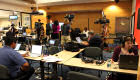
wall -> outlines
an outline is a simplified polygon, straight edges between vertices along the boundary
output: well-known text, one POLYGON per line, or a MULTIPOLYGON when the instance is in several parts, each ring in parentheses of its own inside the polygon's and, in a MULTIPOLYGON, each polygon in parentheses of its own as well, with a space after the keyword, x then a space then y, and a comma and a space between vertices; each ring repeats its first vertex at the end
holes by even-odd
POLYGON ((61 12, 76 11, 99 11, 104 10, 105 14, 106 15, 109 20, 110 18, 110 28, 111 26, 110 31, 110 33, 115 33, 115 17, 130 17, 132 12, 132 2, 130 1, 125 1, 127 2, 123 1, 125 2, 120 2, 117 4, 114 2, 97 3, 93 3, 81 4, 68 5, 54 6, 47 7, 47 11, 48 13, 52 12, 50 13, 55 12, 61 12))
MULTIPOLYGON (((110 25, 109 32, 113 34, 115 33, 115 22, 116 24, 115 19, 117 17, 130 17, 132 13, 132 2, 130 1, 122 1, 124 2, 120 2, 117 4, 114 2, 110 2, 94 3, 89 3, 81 4, 65 5, 54 6, 44 7, 40 7, 42 8, 46 8, 46 11, 49 13, 58 13, 69 12, 73 13, 71 12, 89 11, 93 12, 94 11, 99 11, 103 10, 108 19, 110 19, 110 25)), ((114 41, 109 41, 107 42, 111 43, 114 41)), ((62 14, 60 17, 63 18, 64 17, 64 14, 63 17, 62 16, 62 14)), ((60 14, 56 15, 54 15, 58 17, 59 15, 60 14)), ((82 27, 84 26, 80 27, 82 29, 84 28, 82 27)), ((94 26, 92 23, 91 26, 94 26)), ((96 27, 95 30, 93 31, 96 31, 96 27)), ((94 16, 93 14, 92 16, 94 16)), ((59 18, 57 18, 59 19, 61 18, 59 18)), ((94 22, 93 20, 92 22, 94 22)))
MULTIPOLYGON (((138 43, 139 46, 139 49, 140 49, 140 36, 139 35, 140 35, 140 30, 137 29, 137 17, 138 17, 138 8, 140 8, 140 0, 136 0, 136 12, 135 12, 135 30, 134 30, 134 36, 135 36, 137 44, 138 43)), ((138 75, 137 76, 139 76, 137 77, 137 80, 140 80, 140 59, 139 58, 138 75)), ((139 51, 140 52, 140 51, 139 51)), ((140 54, 140 53, 139 54, 140 54)))
MULTIPOLYGON (((140 8, 140 0, 137 0, 136 4, 136 8, 135 19, 135 24, 134 35, 136 39, 137 44, 140 45, 140 36, 139 38, 140 30, 137 29, 137 22, 138 12, 138 8, 140 8)), ((140 47, 139 45, 139 50, 140 48, 140 47)))
POLYGON ((132 0, 132 15, 135 11, 136 7, 136 0, 132 0))
POLYGON ((7 27, 11 25, 11 21, 10 23, 9 18, 0 18, 0 27, 7 27))
MULTIPOLYGON (((86 11, 84 12, 74 12, 72 13, 76 16, 75 17, 72 21, 72 23, 71 27, 74 28, 76 27, 81 29, 82 30, 85 28, 83 27, 88 27, 88 22, 89 24, 89 30, 94 30, 96 34, 97 33, 100 33, 101 31, 101 25, 99 24, 94 24, 94 21, 98 19, 100 16, 101 18, 101 11, 92 12, 88 12, 86 11)), ((48 12, 48 14, 54 16, 52 18, 53 22, 55 20, 59 20, 59 22, 64 22, 65 19, 64 16, 67 16, 65 15, 69 13, 61 13, 49 14, 48 12)))

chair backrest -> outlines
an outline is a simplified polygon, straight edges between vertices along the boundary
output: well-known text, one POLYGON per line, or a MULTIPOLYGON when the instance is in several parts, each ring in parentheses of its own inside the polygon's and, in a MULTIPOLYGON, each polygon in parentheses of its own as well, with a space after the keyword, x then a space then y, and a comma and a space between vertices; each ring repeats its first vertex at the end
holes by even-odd
POLYGON ((54 46, 59 46, 60 42, 60 41, 61 40, 57 39, 56 38, 54 46))
POLYGON ((52 55, 58 53, 59 52, 59 48, 57 46, 53 46, 48 48, 48 53, 52 55))
POLYGON ((97 47, 88 47, 86 48, 85 48, 84 52, 84 56, 92 58, 97 59, 97 58, 102 59, 102 52, 101 48, 97 47))
POLYGON ((68 79, 66 80, 99 80, 99 78, 95 76, 82 73, 78 72, 71 71, 69 72, 68 73, 68 79))
POLYGON ((10 75, 8 71, 8 68, 6 66, 2 65, 0 65, 0 80, 10 80, 10 75))

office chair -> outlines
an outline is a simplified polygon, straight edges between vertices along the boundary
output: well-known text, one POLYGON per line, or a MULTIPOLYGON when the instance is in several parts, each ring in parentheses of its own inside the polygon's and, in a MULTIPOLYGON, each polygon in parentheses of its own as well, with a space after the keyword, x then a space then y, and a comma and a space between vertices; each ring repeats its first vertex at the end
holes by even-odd
POLYGON ((68 71, 68 76, 67 80, 99 80, 99 78, 95 76, 91 75, 90 75, 83 73, 71 71, 69 73, 68 71))
POLYGON ((6 66, 2 65, 0 65, 0 74, 1 72, 0 76, 0 80, 10 80, 10 75, 8 71, 8 68, 6 66))
POLYGON ((103 54, 101 49, 97 47, 89 47, 85 48, 84 52, 84 56, 87 57, 100 60, 103 59, 103 54))
MULTIPOLYGON (((103 53, 101 48, 97 47, 87 47, 86 49, 85 47, 84 54, 83 56, 95 59, 96 60, 103 60, 103 53)), ((98 76, 100 77, 102 73, 102 71, 98 71, 98 76)))
POLYGON ((49 47, 48 50, 48 54, 53 55, 59 52, 59 48, 56 46, 51 46, 53 47, 49 47))

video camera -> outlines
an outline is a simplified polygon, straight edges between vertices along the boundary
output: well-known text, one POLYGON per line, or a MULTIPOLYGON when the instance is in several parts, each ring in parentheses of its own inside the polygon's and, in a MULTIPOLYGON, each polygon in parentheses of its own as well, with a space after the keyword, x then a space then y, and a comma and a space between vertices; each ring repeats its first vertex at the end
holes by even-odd
POLYGON ((69 14, 64 17, 64 18, 68 19, 71 23, 72 20, 72 18, 73 20, 75 16, 73 14, 69 14))
POLYGON ((105 24, 110 23, 110 20, 108 19, 105 18, 107 17, 103 18, 100 18, 98 19, 93 23, 98 24, 105 24))

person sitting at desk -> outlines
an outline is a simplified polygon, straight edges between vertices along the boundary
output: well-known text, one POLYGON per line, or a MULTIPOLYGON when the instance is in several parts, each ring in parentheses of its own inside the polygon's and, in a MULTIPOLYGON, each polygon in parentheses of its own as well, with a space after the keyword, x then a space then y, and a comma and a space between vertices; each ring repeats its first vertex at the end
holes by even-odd
MULTIPOLYGON (((123 42, 122 40, 122 45, 121 46, 117 46, 114 51, 114 53, 112 57, 112 62, 118 62, 119 60, 119 56, 122 55, 133 55, 131 56, 136 55, 138 55, 138 50, 137 49, 133 47, 133 43, 132 40, 133 42, 132 38, 128 37, 124 37, 123 42)), ((115 75, 117 79, 115 80, 136 80, 136 76, 134 75, 125 74, 121 73, 118 73, 114 75, 114 77, 115 75)))
POLYGON ((133 47, 133 41, 132 43, 133 40, 129 37, 124 37, 124 40, 122 42, 122 46, 117 46, 114 51, 112 58, 113 61, 116 62, 119 60, 119 57, 122 53, 122 55, 138 55, 138 50, 137 49, 133 47))
POLYGON ((87 38, 88 36, 89 31, 87 27, 85 27, 83 31, 83 34, 87 34, 86 35, 87 38))
POLYGON ((94 36, 94 32, 89 32, 88 35, 89 33, 88 41, 83 41, 82 44, 86 46, 97 47, 101 47, 102 41, 101 37, 97 34, 95 35, 94 36))
POLYGON ((29 79, 32 75, 34 73, 34 69, 32 68, 30 68, 29 63, 22 57, 20 53, 16 52, 14 49, 16 46, 16 38, 14 37, 6 37, 5 40, 5 45, 4 47, 0 49, 0 64, 6 66, 8 68, 10 75, 10 77, 13 79, 19 79, 20 77, 20 80, 29 80, 29 79))

